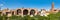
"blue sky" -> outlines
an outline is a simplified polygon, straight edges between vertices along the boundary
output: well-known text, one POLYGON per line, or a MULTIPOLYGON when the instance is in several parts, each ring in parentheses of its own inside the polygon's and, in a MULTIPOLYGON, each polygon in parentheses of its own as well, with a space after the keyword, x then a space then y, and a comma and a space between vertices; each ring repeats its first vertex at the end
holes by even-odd
POLYGON ((53 1, 54 3, 54 7, 56 8, 60 8, 60 0, 0 0, 0 4, 3 4, 2 8, 1 6, 2 9, 7 8, 11 9, 22 8, 22 7, 27 8, 35 8, 39 9, 43 8, 46 9, 46 10, 51 8, 51 5, 53 1))

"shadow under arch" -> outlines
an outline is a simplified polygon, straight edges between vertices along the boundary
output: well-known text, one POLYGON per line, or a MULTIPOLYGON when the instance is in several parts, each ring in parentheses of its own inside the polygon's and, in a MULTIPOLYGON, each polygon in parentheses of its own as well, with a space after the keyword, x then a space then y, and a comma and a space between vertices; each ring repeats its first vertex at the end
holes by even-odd
POLYGON ((17 12, 17 16, 20 12, 21 14, 21 9, 18 9, 17 12))
POLYGON ((23 10, 23 15, 27 15, 28 14, 28 10, 26 9, 23 10))
POLYGON ((35 14, 35 10, 33 9, 30 11, 30 15, 34 15, 35 14))
POLYGON ((14 11, 12 11, 12 15, 14 15, 14 11))

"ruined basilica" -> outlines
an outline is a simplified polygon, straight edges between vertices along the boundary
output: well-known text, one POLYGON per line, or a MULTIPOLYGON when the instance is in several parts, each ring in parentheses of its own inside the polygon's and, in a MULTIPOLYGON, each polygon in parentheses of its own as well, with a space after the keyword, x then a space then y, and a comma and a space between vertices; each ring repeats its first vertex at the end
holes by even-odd
MULTIPOLYGON (((7 8, 6 9, 0 10, 0 13, 2 17, 3 15, 7 15, 8 17, 13 15, 16 15, 16 16, 23 16, 23 15, 38 15, 39 13, 38 9, 35 8, 18 8, 14 10, 11 10, 7 8)), ((58 12, 57 8, 56 10, 54 9, 54 3, 52 3, 52 7, 51 7, 51 10, 47 12, 47 11, 43 9, 42 12, 48 13, 49 14, 49 12, 58 12)), ((41 11, 40 12, 41 12, 41 11)), ((40 13, 41 14, 41 13, 40 13)))

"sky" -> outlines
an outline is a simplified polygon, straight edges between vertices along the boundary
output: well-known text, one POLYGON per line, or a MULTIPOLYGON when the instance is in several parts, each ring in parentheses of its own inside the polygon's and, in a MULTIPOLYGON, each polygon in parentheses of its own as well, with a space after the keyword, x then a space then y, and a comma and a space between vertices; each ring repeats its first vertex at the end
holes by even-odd
POLYGON ((43 8, 47 10, 50 9, 51 9, 52 3, 53 1, 54 3, 54 7, 56 8, 60 8, 60 0, 0 0, 0 5, 1 9, 9 8, 10 9, 23 8, 21 7, 28 8, 35 8, 39 9, 39 10, 43 8))

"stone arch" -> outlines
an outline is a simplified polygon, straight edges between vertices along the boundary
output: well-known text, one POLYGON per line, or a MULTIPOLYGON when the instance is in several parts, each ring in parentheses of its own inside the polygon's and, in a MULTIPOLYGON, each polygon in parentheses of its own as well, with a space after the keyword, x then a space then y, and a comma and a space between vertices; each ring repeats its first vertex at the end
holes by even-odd
POLYGON ((18 9, 17 12, 17 16, 20 12, 21 14, 21 9, 18 9))
POLYGON ((27 15, 28 14, 28 10, 26 9, 23 10, 23 15, 27 15))
POLYGON ((14 11, 12 11, 12 15, 14 15, 14 11))
POLYGON ((33 9, 30 11, 30 15, 34 15, 35 14, 35 10, 33 9))
POLYGON ((6 16, 7 15, 11 12, 6 12, 6 16))

